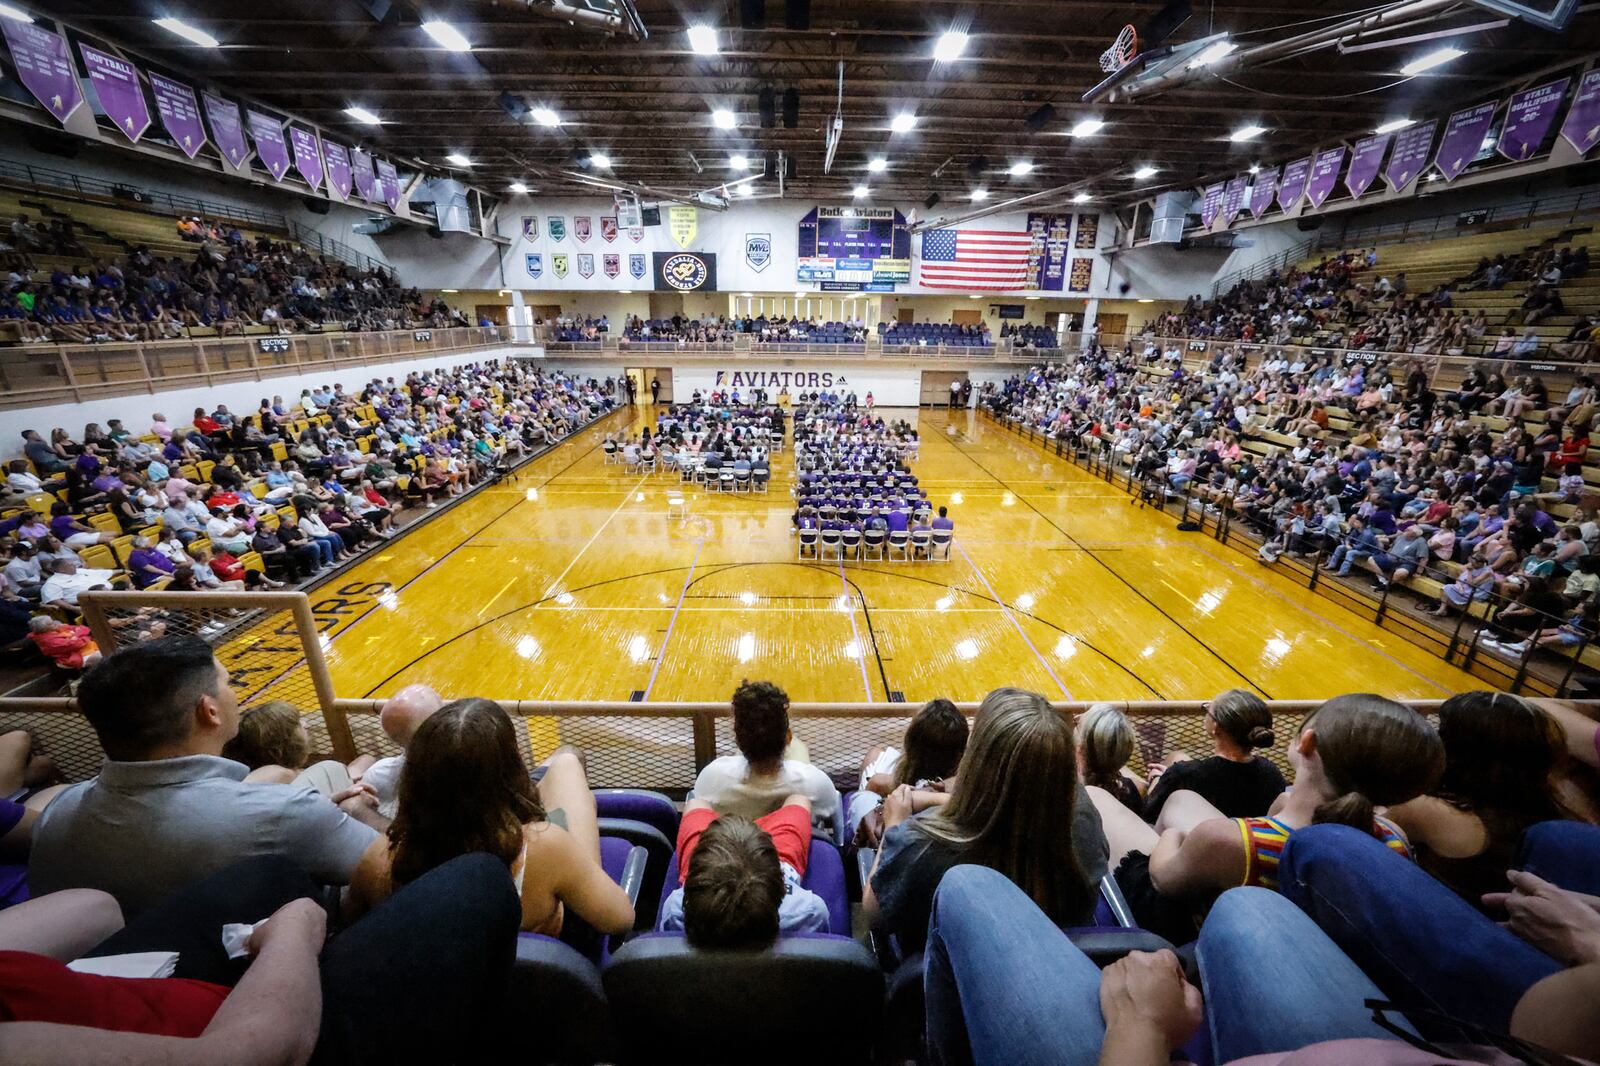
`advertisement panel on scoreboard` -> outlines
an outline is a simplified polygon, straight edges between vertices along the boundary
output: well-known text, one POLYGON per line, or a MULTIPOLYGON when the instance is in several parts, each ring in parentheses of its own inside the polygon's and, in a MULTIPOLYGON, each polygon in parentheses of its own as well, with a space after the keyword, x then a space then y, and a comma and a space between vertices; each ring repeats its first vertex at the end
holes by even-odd
POLYGON ((910 281, 910 237, 906 219, 899 211, 889 208, 819 206, 806 214, 799 222, 797 279, 802 282, 879 284, 910 281))

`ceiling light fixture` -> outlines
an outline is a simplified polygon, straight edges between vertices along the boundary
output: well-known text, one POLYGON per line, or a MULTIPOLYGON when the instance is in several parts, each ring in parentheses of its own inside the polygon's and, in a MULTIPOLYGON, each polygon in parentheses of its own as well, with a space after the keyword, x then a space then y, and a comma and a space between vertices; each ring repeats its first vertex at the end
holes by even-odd
POLYGON ((1445 46, 1425 54, 1401 67, 1400 74, 1408 76, 1414 76, 1448 63, 1466 54, 1464 50, 1449 46, 1445 46))
POLYGON ((1259 164, 1251 164, 1248 170, 1249 173, 1253 175, 1259 174, 1261 168, 1259 164))
POLYGON ((432 20, 422 23, 421 27, 440 47, 453 52, 466 52, 471 50, 472 45, 462 33, 449 23, 439 20, 432 20))
POLYGON ((0 3, 0 16, 9 19, 31 25, 34 21, 31 15, 9 4, 0 3))
POLYGON ((1372 131, 1378 135, 1394 132, 1405 128, 1413 124, 1415 120, 1408 117, 1404 117, 1386 121, 1372 131))
POLYGON ((518 194, 524 194, 528 193, 529 189, 527 185, 519 181, 520 182, 512 182, 509 186, 509 191, 518 194))
POLYGON ((985 200, 989 197, 989 193, 987 189, 981 187, 972 190, 970 194, 970 199, 975 202, 981 202, 985 200))
POLYGON ((1159 172, 1157 168, 1151 165, 1146 164, 1141 166, 1133 173, 1133 177, 1137 180, 1146 180, 1154 176, 1159 172))
POLYGON ((857 199, 863 199, 870 195, 870 190, 867 185, 861 184, 855 186, 853 190, 853 197, 857 199))
POLYGON ((753 196, 754 192, 754 185, 747 183, 737 187, 739 196, 746 198, 753 196))
POLYGON ((739 171, 747 170, 749 166, 749 161, 746 155, 740 154, 734 154, 729 159, 729 168, 739 171))
POLYGON ((352 119, 361 123, 369 125, 381 125, 383 120, 367 109, 357 106, 345 108, 345 114, 352 119))
POLYGON ((1008 169, 1008 174, 1013 177, 1019 177, 1026 176, 1034 170, 1034 164, 1029 161, 1019 161, 1012 164, 1008 169))
POLYGON ((610 169, 612 162, 609 156, 603 153, 596 152, 589 155, 588 159, 588 163, 593 167, 600 169, 610 169))
POLYGON ((533 119, 538 125, 549 128, 558 127, 562 121, 558 113, 550 108, 541 106, 533 109, 531 113, 533 119))
POLYGON ((888 163, 887 158, 880 156, 871 158, 868 162, 867 167, 870 173, 881 173, 886 170, 888 163))
POLYGON ((1238 49, 1238 45, 1231 40, 1223 39, 1212 43, 1198 53, 1188 64, 1188 69, 1193 70, 1208 66, 1227 56, 1238 49))
POLYGON ((968 34, 960 31, 950 30, 942 34, 936 43, 933 55, 935 62, 950 62, 960 57, 966 49, 969 39, 968 34))
POLYGON ((1089 201, 1091 198, 1090 194, 1086 192, 1079 192, 1073 197, 1072 202, 1077 203, 1083 203, 1089 201))
POLYGON ((1247 125, 1237 129, 1230 134, 1230 141, 1237 143, 1249 141, 1254 139, 1266 131, 1265 127, 1254 125, 1247 125))
POLYGON ((471 159, 459 153, 451 153, 446 156, 446 160, 455 166, 466 168, 471 167, 473 164, 471 159))
POLYGON ((1105 121, 1098 118, 1091 117, 1079 120, 1070 130, 1070 135, 1074 137, 1085 137, 1094 135, 1106 125, 1105 121))
POLYGON ((891 130, 895 133, 907 133, 915 127, 917 120, 915 114, 908 112, 900 112, 895 115, 891 122, 891 130))
POLYGON ((179 19, 167 17, 153 20, 155 24, 171 33, 192 43, 207 48, 219 48, 219 41, 209 34, 179 19))
POLYGON ((736 118, 733 112, 727 109, 716 109, 712 115, 713 123, 718 129, 729 130, 735 128, 736 118))
POLYGON ((717 32, 715 28, 704 24, 697 24, 689 27, 687 31, 688 40, 692 49, 696 54, 705 55, 716 55, 720 51, 717 32))

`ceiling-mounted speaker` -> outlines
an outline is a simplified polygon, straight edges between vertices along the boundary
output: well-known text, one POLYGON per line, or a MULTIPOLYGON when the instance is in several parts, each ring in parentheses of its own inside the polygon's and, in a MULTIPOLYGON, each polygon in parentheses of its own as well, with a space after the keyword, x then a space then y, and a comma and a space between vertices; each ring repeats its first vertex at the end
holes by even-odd
POLYGON ((1025 126, 1028 131, 1036 133, 1041 131, 1056 119, 1057 113, 1053 106, 1047 103, 1039 107, 1025 118, 1025 126))
POLYGON ((776 114, 775 93, 770 87, 763 87, 758 94, 758 108, 760 127, 764 129, 773 129, 776 124, 776 114))
POLYGON ((788 30, 810 30, 810 0, 786 0, 785 7, 785 25, 788 30))
POLYGON ((785 154, 783 157, 783 167, 785 179, 789 181, 795 180, 797 176, 797 171, 796 160, 794 156, 785 154))
POLYGON ((792 87, 784 91, 782 102, 782 112, 784 128, 791 129, 797 128, 799 123, 799 115, 800 97, 798 91, 792 87))
POLYGON ((740 0, 740 26, 745 29, 756 30, 764 29, 766 24, 765 0, 740 0))
POLYGON ((941 201, 940 195, 936 192, 931 192, 924 202, 925 208, 930 210, 937 206, 941 201))
POLYGON ((526 121, 530 109, 523 98, 507 90, 503 90, 499 96, 499 102, 501 107, 512 120, 520 124, 526 121))

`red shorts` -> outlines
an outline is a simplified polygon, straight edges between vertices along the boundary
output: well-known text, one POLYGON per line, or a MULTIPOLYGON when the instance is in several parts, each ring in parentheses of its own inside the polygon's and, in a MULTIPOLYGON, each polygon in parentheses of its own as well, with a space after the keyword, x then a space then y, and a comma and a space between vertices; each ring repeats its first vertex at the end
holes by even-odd
MULTIPOLYGON (((810 847, 812 826, 810 814, 803 806, 791 804, 756 819, 755 823, 772 837, 781 863, 789 864, 802 879, 806 870, 810 847)), ((700 836, 720 815, 715 811, 707 808, 697 808, 686 813, 681 820, 677 838, 680 883, 686 882, 689 860, 700 836)))

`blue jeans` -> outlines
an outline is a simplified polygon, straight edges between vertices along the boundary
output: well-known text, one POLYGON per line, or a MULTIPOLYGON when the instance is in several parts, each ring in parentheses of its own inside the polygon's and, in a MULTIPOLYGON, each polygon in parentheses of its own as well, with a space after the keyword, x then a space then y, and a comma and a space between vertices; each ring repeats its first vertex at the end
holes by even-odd
POLYGON ((1307 913, 1332 940, 1399 1005, 1426 1008, 1505 1033, 1517 1001, 1535 982, 1564 967, 1492 921, 1450 889, 1364 832, 1346 826, 1320 825, 1298 830, 1290 838, 1279 864, 1280 892, 1307 913))
POLYGON ((1600 895, 1600 826, 1574 821, 1549 821, 1533 825, 1525 832, 1516 866, 1567 890, 1592 895, 1600 895))
MULTIPOLYGON (((970 1063, 1015 1066, 1096 1066, 1106 1030, 1099 1006, 1099 970, 1007 877, 986 867, 959 866, 946 873, 936 893, 929 927, 924 978, 929 1048, 935 1062, 948 1066, 970 1063)), ((1218 1063, 1246 1055, 1299 1048, 1325 1039, 1393 1037, 1372 1022, 1362 1002, 1381 993, 1308 919, 1279 895, 1262 889, 1236 889, 1221 896, 1200 937, 1200 964, 1218 1063)))
POLYGON ((1342 576, 1364 559, 1371 558, 1371 553, 1353 549, 1349 544, 1342 544, 1333 551, 1328 563, 1328 567, 1337 571, 1337 576, 1342 576))

